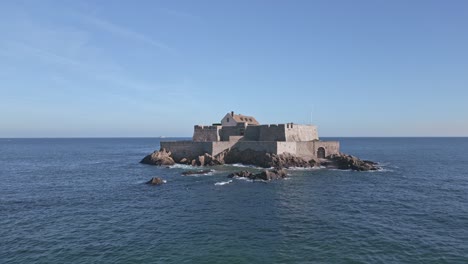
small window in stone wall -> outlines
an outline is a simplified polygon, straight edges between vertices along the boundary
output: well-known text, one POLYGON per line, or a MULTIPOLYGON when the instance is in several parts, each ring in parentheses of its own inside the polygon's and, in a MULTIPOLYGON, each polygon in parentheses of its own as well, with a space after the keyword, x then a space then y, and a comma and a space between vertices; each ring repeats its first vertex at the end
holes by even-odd
POLYGON ((229 122, 229 118, 227 118, 227 122, 229 122))

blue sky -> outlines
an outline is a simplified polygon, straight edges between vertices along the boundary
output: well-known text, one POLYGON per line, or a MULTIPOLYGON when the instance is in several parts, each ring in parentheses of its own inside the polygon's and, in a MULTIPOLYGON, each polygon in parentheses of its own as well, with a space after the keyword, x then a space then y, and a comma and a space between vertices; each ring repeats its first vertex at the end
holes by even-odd
POLYGON ((54 137, 191 136, 194 124, 209 124, 218 121, 229 111, 253 115, 262 123, 316 123, 321 136, 468 136, 468 1, 329 1, 46 1, 5 1, 0 2, 0 137, 54 137))

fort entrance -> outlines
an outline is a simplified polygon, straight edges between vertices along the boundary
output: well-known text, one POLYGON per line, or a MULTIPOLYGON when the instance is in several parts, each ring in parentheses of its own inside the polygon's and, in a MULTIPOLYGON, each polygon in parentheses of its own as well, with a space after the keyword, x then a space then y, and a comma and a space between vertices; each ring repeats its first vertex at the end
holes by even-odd
POLYGON ((326 154, 325 156, 325 149, 323 147, 319 147, 317 150, 317 157, 322 159, 325 158, 326 154))

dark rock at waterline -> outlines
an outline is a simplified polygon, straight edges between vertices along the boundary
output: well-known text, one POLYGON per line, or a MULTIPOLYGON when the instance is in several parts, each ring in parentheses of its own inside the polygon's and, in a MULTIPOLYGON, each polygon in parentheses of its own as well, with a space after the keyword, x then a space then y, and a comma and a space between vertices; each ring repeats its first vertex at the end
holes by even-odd
MULTIPOLYGON (((295 155, 289 153, 275 154, 269 153, 262 151, 258 151, 250 149, 240 150, 236 149, 232 149, 226 153, 222 153, 224 158, 221 162, 228 164, 238 163, 259 166, 259 167, 268 168, 274 167, 275 168, 307 167, 312 167, 317 165, 317 161, 313 160, 308 161, 302 158, 295 155)), ((218 160, 220 159, 217 154, 216 159, 218 160)))
POLYGON ((161 149, 163 150, 153 152, 153 153, 148 155, 141 160, 140 163, 161 166, 174 165, 175 163, 171 156, 171 152, 164 150, 166 149, 161 149))
POLYGON ((247 171, 238 171, 240 172, 235 172, 228 175, 227 177, 229 178, 238 177, 249 178, 253 176, 254 174, 254 173, 247 171))
POLYGON ((251 172, 247 171, 242 171, 233 173, 227 176, 230 178, 236 177, 240 177, 247 178, 253 180, 263 180, 267 181, 281 179, 285 178, 287 176, 287 172, 283 169, 274 169, 270 170, 265 170, 259 173, 255 174, 251 172))
POLYGON ((282 154, 268 154, 266 155, 271 157, 271 161, 270 163, 271 167, 280 168, 302 167, 305 168, 312 167, 316 165, 316 161, 312 160, 308 161, 302 158, 289 153, 284 153, 282 154))
POLYGON ((187 171, 180 173, 185 176, 191 175, 195 175, 206 174, 214 171, 210 170, 199 170, 193 171, 195 170, 189 170, 191 171, 187 171))
POLYGON ((326 161, 322 162, 322 166, 323 165, 328 168, 334 168, 343 170, 347 170, 349 169, 357 171, 367 171, 378 170, 379 168, 376 163, 371 161, 365 160, 361 160, 354 156, 349 155, 342 153, 338 154, 335 154, 328 156, 326 161))
MULTIPOLYGON (((301 167, 305 168, 323 166, 321 167, 347 170, 366 171, 379 169, 378 164, 374 162, 366 160, 361 160, 356 157, 342 153, 330 155, 323 159, 318 160, 314 159, 308 160, 289 153, 275 154, 250 149, 240 150, 235 148, 225 150, 214 156, 206 153, 193 159, 184 158, 180 159, 178 163, 196 166, 209 166, 238 163, 257 166, 265 168, 274 168, 278 169, 296 167, 301 167)), ((162 149, 154 152, 143 159, 141 163, 156 165, 173 165, 175 163, 171 156, 171 152, 162 149)))
POLYGON ((165 181, 161 178, 157 177, 153 177, 152 179, 147 182, 146 183, 146 184, 153 185, 161 185, 165 183, 165 181))
POLYGON ((254 179, 255 179, 268 180, 266 181, 273 180, 282 179, 286 177, 287 174, 285 170, 283 169, 275 169, 271 170, 265 170, 260 173, 256 174, 254 179))

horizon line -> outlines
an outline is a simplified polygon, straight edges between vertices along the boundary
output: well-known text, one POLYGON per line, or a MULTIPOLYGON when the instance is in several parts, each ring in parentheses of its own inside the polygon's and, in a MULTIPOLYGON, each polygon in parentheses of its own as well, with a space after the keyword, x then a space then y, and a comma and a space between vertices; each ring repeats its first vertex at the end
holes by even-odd
MULTIPOLYGON (((117 139, 122 138, 120 139, 128 138, 130 139, 145 138, 163 139, 168 138, 192 138, 192 136, 69 136, 71 137, 65 136, 51 137, 45 136, 47 137, 0 137, 0 139, 117 139)), ((323 136, 322 138, 468 138, 468 136, 323 136)))

